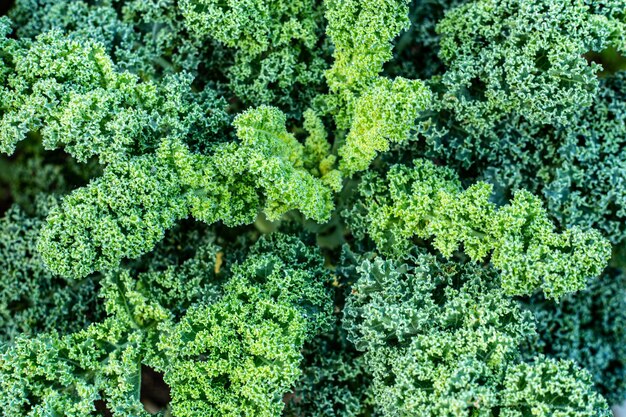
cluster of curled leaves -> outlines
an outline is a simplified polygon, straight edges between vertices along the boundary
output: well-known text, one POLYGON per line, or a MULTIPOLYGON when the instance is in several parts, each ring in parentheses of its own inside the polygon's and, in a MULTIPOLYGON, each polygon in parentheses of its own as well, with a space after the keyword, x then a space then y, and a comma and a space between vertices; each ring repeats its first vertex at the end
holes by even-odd
POLYGON ((626 3, 616 0, 15 0, 0 19, 0 415, 10 417, 160 416, 165 417, 496 417, 607 417, 626 394, 626 3))

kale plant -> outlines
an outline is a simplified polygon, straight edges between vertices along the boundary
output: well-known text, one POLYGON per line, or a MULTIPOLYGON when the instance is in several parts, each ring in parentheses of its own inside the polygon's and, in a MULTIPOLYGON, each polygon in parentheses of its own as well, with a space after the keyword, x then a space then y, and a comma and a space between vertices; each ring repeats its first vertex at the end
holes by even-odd
POLYGON ((0 11, 0 44, 0 416, 13 417, 161 416, 166 417, 439 417, 595 417, 612 415, 610 406, 626 401, 626 71, 626 3, 622 0, 16 0, 0 11))

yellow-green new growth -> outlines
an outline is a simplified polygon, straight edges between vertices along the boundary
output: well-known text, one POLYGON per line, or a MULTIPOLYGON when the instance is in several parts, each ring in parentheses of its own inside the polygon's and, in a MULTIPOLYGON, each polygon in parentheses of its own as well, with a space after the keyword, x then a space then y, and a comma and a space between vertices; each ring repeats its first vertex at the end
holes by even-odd
POLYGON ((391 59, 392 39, 408 26, 408 2, 404 0, 384 1, 370 1, 356 0, 344 1, 326 0, 328 25, 327 32, 335 46, 333 67, 325 74, 331 94, 324 97, 322 106, 332 111, 339 129, 349 129, 344 145, 339 149, 341 171, 348 176, 367 169, 378 153, 388 151, 390 143, 406 141, 419 113, 428 107, 432 94, 420 80, 409 80, 399 77, 393 80, 380 76, 384 63, 391 59))
POLYGON ((384 179, 375 174, 366 175, 360 186, 361 197, 350 218, 357 234, 367 233, 376 243, 382 253, 401 255, 410 252, 414 237, 431 240, 434 247, 447 257, 452 257, 455 252, 461 250, 475 261, 482 261, 490 254, 490 262, 502 273, 502 286, 509 295, 530 294, 540 287, 549 298, 557 298, 566 293, 583 289, 588 279, 599 274, 607 263, 611 253, 611 245, 599 232, 574 227, 557 234, 539 199, 526 191, 518 191, 508 205, 498 207, 490 201, 492 186, 486 183, 477 183, 464 190, 452 170, 436 166, 425 160, 416 160, 413 167, 398 165, 392 167, 384 179))
POLYGON ((338 153, 342 158, 340 166, 341 170, 349 175, 367 169, 378 153, 388 151, 391 143, 398 143, 407 140, 420 111, 425 110, 431 99, 430 91, 421 81, 404 79, 399 77, 392 81, 385 78, 379 78, 357 99, 352 118, 352 123, 344 144, 338 153))
POLYGON ((241 150, 235 151, 245 155, 247 168, 257 179, 258 186, 264 189, 265 201, 264 211, 270 219, 275 220, 289 210, 298 209, 307 217, 323 222, 329 219, 333 206, 331 190, 319 179, 310 174, 304 167, 305 147, 285 128, 286 118, 281 111, 272 107, 262 106, 238 115, 233 124, 241 141, 241 150))

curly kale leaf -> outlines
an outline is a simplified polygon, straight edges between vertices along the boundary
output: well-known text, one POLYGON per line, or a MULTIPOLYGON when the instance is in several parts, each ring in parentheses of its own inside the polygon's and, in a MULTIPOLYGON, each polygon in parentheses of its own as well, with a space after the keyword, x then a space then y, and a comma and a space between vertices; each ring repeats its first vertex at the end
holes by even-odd
POLYGON ((502 286, 508 294, 530 294, 540 287, 549 298, 558 298, 566 293, 584 288, 588 278, 598 275, 607 263, 611 253, 610 244, 594 229, 586 231, 576 227, 557 233, 539 199, 526 191, 518 191, 508 205, 498 207, 490 201, 492 186, 486 183, 477 183, 463 190, 455 174, 449 169, 438 167, 425 160, 416 160, 413 167, 394 165, 384 179, 373 173, 365 175, 359 187, 360 198, 355 206, 344 214, 358 236, 370 235, 380 251, 387 254, 403 255, 410 251, 414 237, 432 240, 432 245, 445 256, 450 257, 463 246, 463 250, 472 260, 481 261, 491 254, 490 261, 502 274, 502 286))
MULTIPOLYGON (((407 28, 409 24, 408 15, 408 0, 395 0, 391 1, 381 0, 370 1, 358 0, 325 0, 326 11, 325 15, 328 22, 326 32, 334 44, 334 62, 332 68, 325 74, 330 91, 344 96, 345 104, 353 101, 352 95, 357 94, 364 90, 377 80, 383 68, 383 64, 391 59, 392 41, 402 30, 407 28)), ((349 118, 337 117, 338 124, 345 127, 349 118)))
POLYGON ((430 104, 431 94, 421 81, 398 78, 391 80, 380 76, 383 64, 391 58, 391 40, 408 25, 408 6, 406 1, 364 1, 360 0, 342 1, 326 1, 328 25, 327 33, 335 46, 333 66, 325 75, 331 93, 319 99, 317 105, 324 111, 331 111, 339 129, 350 129, 340 150, 340 170, 349 176, 356 172, 366 170, 378 153, 389 150, 389 143, 406 141, 420 112, 430 104))
POLYGON ((247 104, 272 104, 295 116, 320 91, 324 72, 327 67, 327 48, 323 47, 323 15, 320 2, 313 0, 286 1, 280 0, 263 1, 259 0, 180 0, 178 7, 188 30, 193 36, 203 40, 212 39, 234 50, 234 63, 226 70, 232 92, 247 104))
POLYGON ((379 152, 389 151, 390 143, 406 141, 414 127, 416 119, 420 111, 425 109, 430 101, 430 92, 421 82, 397 77, 394 81, 382 78, 376 82, 358 98, 355 105, 352 125, 339 154, 342 158, 340 168, 349 174, 366 170, 379 152))
POLYGON ((536 319, 538 335, 529 348, 530 352, 538 352, 554 358, 571 360, 587 370, 593 377, 597 390, 612 404, 621 404, 626 394, 626 380, 625 376, 626 362, 626 274, 619 270, 608 269, 597 279, 591 280, 587 288, 579 292, 565 296, 557 303, 537 295, 533 296, 525 305, 532 312, 536 319))
POLYGON ((40 333, 56 330, 63 333, 70 333, 79 330, 100 319, 103 312, 97 297, 98 286, 96 278, 90 277, 80 281, 70 281, 54 275, 47 270, 41 257, 36 250, 36 242, 47 212, 57 204, 53 198, 40 197, 36 199, 36 213, 32 216, 27 214, 17 205, 12 206, 0 220, 0 297, 0 342, 9 342, 19 336, 35 336, 40 333))
POLYGON ((589 106, 598 87, 596 73, 600 67, 596 64, 589 64, 582 55, 590 51, 600 51, 610 46, 623 47, 622 40, 626 28, 623 9, 619 1, 609 0, 591 2, 550 0, 528 2, 521 0, 480 0, 465 4, 451 10, 436 28, 441 35, 441 57, 448 69, 439 81, 444 92, 437 102, 443 111, 451 114, 454 123, 470 133, 480 133, 492 128, 510 116, 521 117, 532 123, 553 123, 566 124, 583 109, 589 106))
POLYGON ((264 210, 270 219, 276 219, 288 210, 297 209, 307 217, 323 222, 329 218, 333 207, 331 191, 324 181, 312 175, 302 166, 306 149, 285 127, 286 120, 284 114, 275 108, 264 106, 239 114, 233 123, 241 140, 241 152, 247 160, 246 168, 257 180, 257 186, 264 190, 265 202, 264 210))
POLYGON ((74 40, 55 30, 40 35, 33 41, 7 39, 3 54, 3 71, 7 75, 0 92, 0 151, 11 154, 14 150, 16 143, 24 139, 27 133, 40 132, 45 149, 63 148, 80 162, 95 156, 103 163, 109 163, 155 149, 165 136, 177 137, 196 146, 198 136, 203 137, 200 147, 207 147, 229 120, 225 112, 225 102, 208 89, 201 93, 191 93, 191 78, 183 74, 167 77, 160 82, 141 82, 135 74, 118 70, 102 46, 89 40, 74 40))
MULTIPOLYGON (((211 288, 211 270, 199 270, 195 267, 206 255, 201 251, 177 270, 175 276, 164 270, 159 278, 154 271, 134 278, 126 269, 110 274, 102 282, 108 318, 79 332, 67 335, 43 334, 31 339, 19 338, 4 350, 0 358, 0 386, 4 387, 0 403, 5 412, 13 416, 57 414, 67 416, 83 416, 94 412, 94 401, 102 399, 113 414, 139 416, 148 415, 140 401, 141 366, 148 366, 162 373, 172 392, 172 400, 168 407, 175 416, 275 416, 283 409, 282 397, 298 377, 302 346, 319 332, 329 328, 332 305, 325 283, 328 278, 323 266, 323 258, 315 250, 288 236, 276 236, 259 241, 242 264, 233 266, 230 277, 217 294, 211 288), (164 286, 185 288, 187 280, 205 283, 207 289, 180 301, 190 306, 178 317, 158 301, 164 286)), ((168 301, 179 306, 176 298, 168 301)))
POLYGON ((102 176, 94 180, 88 185, 75 191, 66 197, 58 208, 51 211, 42 230, 38 248, 48 268, 62 276, 73 277, 84 277, 95 271, 102 271, 115 268, 123 258, 135 258, 151 250, 163 237, 166 230, 174 225, 176 221, 187 216, 188 209, 180 181, 174 170, 154 156, 147 155, 107 167, 102 176))
POLYGON ((263 239, 254 247, 246 260, 232 269, 232 276, 223 287, 224 295, 213 303, 193 305, 178 323, 164 322, 158 327, 161 333, 157 347, 164 354, 153 362, 156 369, 163 369, 165 382, 172 387, 172 413, 177 416, 275 416, 285 407, 282 398, 299 375, 300 351, 305 341, 310 341, 319 331, 328 327, 332 305, 329 295, 324 285, 328 275, 323 271, 323 260, 315 251, 295 239, 282 236, 275 236, 268 239, 263 239))
POLYGON ((364 351, 367 368, 373 375, 374 397, 384 416, 409 416, 413 415, 440 416, 504 415, 509 416, 535 415, 544 416, 610 416, 610 410, 604 399, 593 391, 590 374, 569 362, 537 357, 531 362, 523 362, 519 348, 535 333, 532 316, 502 292, 498 277, 492 270, 478 266, 439 261, 431 255, 420 255, 403 262, 378 259, 364 262, 359 269, 360 277, 347 301, 344 313, 344 325, 357 348, 364 351))

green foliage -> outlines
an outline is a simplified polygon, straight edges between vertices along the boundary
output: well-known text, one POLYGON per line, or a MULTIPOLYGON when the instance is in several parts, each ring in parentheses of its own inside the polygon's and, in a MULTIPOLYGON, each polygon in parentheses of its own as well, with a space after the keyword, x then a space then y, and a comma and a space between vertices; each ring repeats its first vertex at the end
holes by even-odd
MULTIPOLYGON (((220 247, 213 242, 214 238, 212 233, 197 238, 194 243, 195 255, 188 259, 179 259, 180 264, 175 264, 170 260, 165 268, 160 267, 161 259, 157 259, 159 252, 167 248, 170 255, 177 252, 163 245, 147 256, 142 269, 148 268, 136 275, 136 285, 139 290, 149 289, 150 298, 154 300, 160 305, 164 307, 176 317, 182 316, 190 306, 197 304, 209 304, 213 302, 223 293, 222 286, 224 279, 225 271, 220 271, 221 267, 216 265, 220 252, 220 247)), ((184 238, 195 238, 189 233, 183 233, 184 238)))
POLYGON ((360 278, 355 284, 344 311, 346 327, 357 348, 364 351, 367 367, 373 375, 374 397, 384 416, 408 416, 412 415, 441 416, 503 415, 510 416, 534 415, 543 416, 609 416, 610 412, 604 399, 592 391, 590 375, 569 362, 552 360, 540 357, 529 363, 521 361, 520 346, 535 332, 531 314, 523 310, 501 290, 498 276, 487 268, 440 261, 428 254, 408 258, 406 263, 380 259, 364 262, 359 269, 360 278))
POLYGON ((564 416, 613 416, 611 410, 606 407, 606 402, 601 396, 591 389, 592 382, 591 377, 587 371, 580 368, 572 362, 539 358, 535 363, 521 363, 511 367, 506 373, 502 395, 503 408, 505 409, 504 415, 522 416, 528 413, 539 416, 549 416, 553 415, 564 416))
POLYGON ((296 384, 293 394, 287 398, 287 405, 282 416, 291 417, 306 417, 329 416, 343 417, 372 416, 379 415, 374 409, 371 385, 371 376, 367 373, 363 355, 348 341, 346 332, 341 326, 340 320, 337 319, 331 332, 320 335, 304 347, 303 353, 305 358, 302 364, 302 374, 296 384))
POLYGON ((430 99, 430 93, 421 82, 397 78, 393 82, 384 78, 380 78, 356 101, 352 125, 339 154, 343 158, 341 168, 349 174, 367 169, 378 153, 389 150, 389 142, 401 142, 407 139, 419 112, 425 108, 430 99))
POLYGON ((157 78, 182 71, 192 72, 197 75, 197 71, 210 60, 216 60, 216 67, 210 69, 218 71, 220 66, 228 66, 232 58, 223 51, 218 50, 211 44, 189 36, 178 10, 177 0, 130 0, 126 1, 112 0, 17 0, 9 15, 16 23, 16 31, 20 38, 34 38, 40 34, 54 29, 62 32, 69 37, 76 40, 89 39, 102 45, 111 56, 118 67, 140 75, 144 79, 157 78))
POLYGON ((275 220, 290 209, 298 209, 307 217, 322 222, 328 219, 333 208, 331 193, 326 184, 306 171, 303 166, 305 147, 296 140, 285 128, 285 116, 275 108, 263 106, 239 115, 233 124, 237 130, 237 135, 241 140, 241 152, 244 158, 248 159, 243 167, 257 177, 258 186, 265 190, 265 212, 271 220, 275 220))
POLYGON ((264 107, 241 114, 234 123, 242 143, 236 146, 211 144, 215 132, 228 118, 222 108, 223 102, 210 93, 193 93, 186 90, 184 77, 166 77, 162 83, 141 82, 129 72, 117 72, 114 65, 97 44, 72 41, 53 31, 22 47, 12 40, 6 40, 7 63, 9 89, 0 90, 0 95, 8 97, 0 123, 0 141, 5 152, 12 152, 17 142, 30 132, 40 132, 45 148, 52 149, 64 145, 66 151, 81 162, 97 154, 102 163, 108 164, 102 176, 69 195, 58 209, 52 211, 39 246, 45 261, 56 274, 83 277, 94 271, 114 268, 122 258, 138 256, 152 249, 174 223, 190 214, 209 223, 222 220, 227 224, 252 223, 263 198, 267 215, 273 219, 292 209, 300 209, 305 215, 321 221, 329 217, 332 208, 331 193, 326 184, 303 169, 301 157, 305 149, 285 130, 286 117, 275 108, 264 107), (215 150, 213 155, 193 152, 215 150), (257 187, 264 191, 264 197, 257 195, 257 187))
POLYGON ((626 52, 626 14, 622 0, 17 0, 0 21, 0 174, 0 415, 11 416, 232 417, 569 416, 608 416, 607 400, 617 404, 624 399, 623 274, 611 268, 624 268, 626 161, 623 56, 626 52))
POLYGON ((493 132, 498 141, 476 141, 474 151, 459 151, 458 143, 443 141, 441 151, 437 154, 455 164, 466 165, 470 159, 472 167, 480 173, 480 177, 494 184, 501 195, 506 195, 515 189, 523 187, 543 196, 550 212, 563 226, 597 227, 615 244, 624 240, 624 228, 626 192, 623 181, 624 173, 624 145, 626 138, 623 121, 626 114, 626 101, 623 96, 624 74, 620 73, 600 80, 600 89, 592 105, 566 127, 550 126, 541 128, 527 123, 513 123, 505 125, 493 132), (469 157, 475 152, 476 156, 469 157))
POLYGON ((615 76, 600 80, 600 90, 593 103, 571 127, 564 129, 555 129, 540 140, 544 143, 559 143, 554 160, 545 161, 553 166, 543 184, 520 181, 520 185, 543 192, 547 207, 563 225, 579 225, 583 227, 594 227, 601 231, 614 243, 623 242, 626 232, 625 224, 626 216, 626 185, 622 180, 626 175, 626 167, 623 162, 626 157, 626 135, 624 121, 626 114, 625 77, 623 72, 615 76))
POLYGON ((10 11, 9 16, 16 24, 16 31, 20 38, 35 38, 40 34, 55 29, 64 32, 77 40, 84 39, 90 39, 104 46, 107 51, 113 56, 118 65, 128 65, 123 58, 131 58, 129 52, 134 49, 133 53, 138 53, 136 46, 140 39, 134 31, 132 26, 124 23, 119 18, 112 1, 100 1, 96 2, 78 1, 26 0, 17 0, 14 6, 10 11))
POLYGON ((37 238, 48 210, 56 204, 53 198, 47 199, 40 196, 37 200, 36 215, 29 216, 17 205, 12 206, 0 220, 0 297, 0 342, 8 342, 20 335, 31 337, 43 332, 55 330, 64 333, 77 331, 102 317, 102 309, 96 297, 98 287, 97 280, 91 277, 80 281, 69 281, 49 273, 36 249, 37 238))
POLYGON ((490 254, 490 261, 502 274, 502 286, 508 295, 530 294, 540 287, 549 298, 557 298, 566 293, 584 288, 588 278, 598 275, 610 257, 610 245, 598 232, 571 228, 557 234, 539 199, 526 191, 518 191, 508 205, 498 207, 489 200, 493 188, 488 183, 477 183, 464 190, 453 172, 424 160, 416 160, 413 167, 394 165, 383 179, 377 174, 365 175, 359 188, 360 199, 346 215, 357 236, 369 235, 383 253, 401 256, 409 252, 414 237, 432 240, 432 245, 445 256, 450 257, 463 246, 463 250, 472 260, 481 261, 490 254))
POLYGON ((328 321, 330 300, 323 288, 320 273, 320 259, 302 244, 289 247, 280 240, 261 243, 261 247, 275 245, 276 254, 263 252, 251 255, 243 264, 233 270, 233 276, 224 287, 225 296, 215 303, 188 310, 182 320, 173 327, 164 328, 158 347, 164 351, 169 364, 165 371, 165 380, 172 388, 172 412, 178 416, 270 416, 279 414, 284 406, 281 398, 298 376, 302 345, 314 335, 328 321))
POLYGON ((57 414, 67 416, 84 416, 94 411, 94 401, 102 398, 113 413, 123 415, 148 415, 139 401, 139 390, 142 364, 160 370, 172 390, 171 412, 178 416, 216 415, 225 416, 274 416, 283 409, 282 397, 297 377, 303 344, 329 325, 331 303, 325 286, 322 259, 315 251, 293 238, 277 236, 259 241, 243 263, 232 268, 231 275, 218 294, 211 291, 213 269, 200 268, 206 255, 201 251, 175 271, 141 274, 136 280, 125 270, 109 274, 102 284, 108 317, 82 331, 64 336, 54 333, 44 334, 32 339, 20 338, 4 352, 0 361, 0 383, 4 394, 0 401, 3 410, 12 416, 57 414), (184 289, 190 281, 200 285, 195 295, 185 294, 186 299, 165 297, 176 309, 188 304, 179 320, 158 300, 164 287, 184 289))
POLYGON ((149 346, 146 339, 155 335, 145 328, 167 318, 167 312, 138 293, 127 287, 131 282, 127 273, 119 278, 108 280, 103 290, 107 297, 107 312, 112 315, 100 323, 95 323, 83 331, 61 337, 55 333, 41 335, 33 339, 21 338, 4 352, 0 361, 0 381, 5 395, 0 400, 4 412, 12 416, 41 415, 84 416, 94 411, 94 400, 105 399, 110 410, 121 415, 147 415, 139 401, 139 388, 141 360, 149 346))
POLYGON ((295 117, 299 117, 299 113, 322 87, 324 72, 328 65, 328 51, 323 45, 323 14, 320 2, 307 0, 300 2, 274 1, 224 2, 189 0, 121 0, 89 1, 18 0, 10 15, 19 25, 19 36, 32 38, 41 33, 53 29, 60 30, 76 39, 92 39, 102 45, 120 68, 136 73, 144 78, 157 78, 183 70, 191 73, 204 83, 215 85, 248 104, 271 104, 279 107, 295 117), (217 80, 207 77, 206 70, 220 75, 217 80))
MULTIPOLYGON (((354 95, 363 91, 378 79, 379 75, 383 68, 383 64, 391 59, 392 39, 408 26, 409 22, 407 17, 408 5, 407 0, 397 0, 387 1, 383 0, 369 1, 351 0, 347 1, 335 0, 329 0, 325 2, 328 25, 326 32, 334 44, 334 62, 332 68, 327 72, 326 77, 330 91, 341 95, 344 103, 354 102, 354 95)), ((342 127, 347 127, 348 118, 337 117, 337 123, 342 127)))
POLYGON ((491 129, 508 116, 522 118, 532 123, 553 123, 567 124, 581 109, 590 105, 599 84, 595 74, 599 69, 598 65, 588 63, 582 55, 590 51, 600 51, 611 45, 620 48, 625 32, 623 7, 615 0, 582 2, 577 0, 560 1, 544 0, 530 3, 522 0, 480 0, 452 9, 438 25, 437 29, 441 36, 440 56, 448 68, 440 80, 444 92, 440 99, 441 110, 450 113, 455 122, 472 134, 491 129))
POLYGON ((305 103, 313 98, 321 86, 324 71, 327 66, 325 48, 319 48, 322 44, 322 16, 321 3, 314 0, 285 1, 237 0, 218 1, 214 0, 181 0, 178 6, 189 32, 200 39, 213 39, 234 50, 234 63, 227 71, 232 92, 246 103, 265 104, 274 104, 287 110, 297 110, 293 103, 305 103))
POLYGON ((392 81, 379 75, 385 62, 391 59, 392 40, 402 30, 407 28, 408 20, 406 14, 408 9, 406 1, 334 1, 327 1, 326 17, 329 21, 327 32, 335 47, 333 55, 335 61, 332 68, 326 72, 327 83, 331 94, 320 100, 320 107, 333 110, 335 121, 340 129, 350 129, 339 154, 342 158, 340 169, 348 175, 367 169, 377 153, 389 150, 389 142, 401 142, 406 140, 420 111, 424 110, 430 102, 431 94, 421 81, 404 79, 399 77, 392 81))
POLYGON ((572 360, 590 372, 593 377, 597 390, 604 395, 611 404, 620 404, 626 396, 626 381, 625 376, 626 348, 626 275, 621 271, 609 269, 597 279, 591 281, 588 288, 577 293, 565 296, 559 303, 548 301, 537 295, 529 300, 528 307, 535 315, 539 338, 532 343, 531 351, 539 352, 555 358, 572 360))
POLYGON ((153 156, 145 156, 108 167, 102 176, 93 181, 86 187, 78 189, 64 199, 61 206, 51 212, 41 234, 39 249, 48 267, 62 276, 83 277, 95 271, 103 271, 116 267, 121 259, 137 257, 153 248, 155 244, 163 238, 165 230, 173 226, 175 222, 188 214, 179 179, 172 168, 153 156))
POLYGON ((259 209, 263 209, 270 219, 276 219, 288 210, 299 209, 306 216, 321 221, 328 218, 332 209, 331 190, 319 179, 314 177, 303 168, 300 159, 304 148, 285 130, 283 114, 275 108, 261 107, 242 114, 234 121, 241 144, 232 143, 219 147, 213 156, 193 154, 184 144, 163 142, 156 155, 148 154, 108 166, 102 176, 67 197, 60 208, 52 212, 42 233, 39 248, 49 268, 64 276, 82 277, 96 270, 106 270, 114 267, 124 258, 134 258, 149 251, 177 221, 191 215, 210 224, 220 220, 229 225, 252 223, 259 209))
POLYGON ((207 142, 229 120, 223 110, 224 101, 216 98, 209 90, 196 95, 189 91, 190 78, 184 75, 168 77, 161 83, 142 82, 130 72, 119 72, 102 47, 98 44, 73 40, 65 37, 57 30, 40 35, 34 42, 9 42, 3 52, 7 74, 6 85, 0 92, 2 99, 0 127, 0 149, 5 153, 13 153, 17 142, 23 139, 28 132, 41 132, 45 149, 54 149, 62 147, 79 161, 85 161, 96 154, 102 163, 111 163, 127 156, 154 149, 164 136, 174 136, 192 143, 194 136, 202 135, 207 142))
POLYGON ((496 1, 482 1, 451 9, 439 26, 442 38, 442 55, 449 69, 439 77, 434 77, 428 82, 438 98, 433 101, 433 111, 422 114, 422 132, 426 138, 426 147, 417 156, 427 155, 442 160, 471 177, 493 183, 501 200, 508 198, 518 189, 524 188, 543 197, 551 215, 563 226, 595 227, 603 231, 614 244, 623 240, 623 187, 619 179, 623 174, 622 74, 596 76, 602 67, 589 60, 589 52, 623 47, 624 25, 623 8, 616 2, 536 2, 532 4, 496 1))

